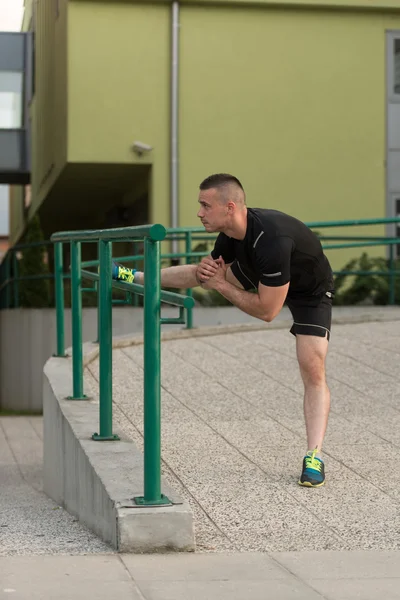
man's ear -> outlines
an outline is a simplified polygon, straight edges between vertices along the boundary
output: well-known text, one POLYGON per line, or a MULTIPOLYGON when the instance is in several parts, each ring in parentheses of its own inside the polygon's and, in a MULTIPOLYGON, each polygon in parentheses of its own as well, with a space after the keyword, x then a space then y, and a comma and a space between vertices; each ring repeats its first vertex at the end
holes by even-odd
POLYGON ((236 204, 232 201, 228 201, 227 205, 228 211, 231 214, 233 214, 236 208, 236 204))

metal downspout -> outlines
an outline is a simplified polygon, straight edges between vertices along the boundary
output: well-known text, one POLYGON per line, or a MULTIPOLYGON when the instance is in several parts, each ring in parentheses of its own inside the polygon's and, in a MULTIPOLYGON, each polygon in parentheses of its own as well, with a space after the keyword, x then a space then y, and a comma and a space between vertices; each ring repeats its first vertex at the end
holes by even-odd
MULTIPOLYGON (((170 212, 171 227, 176 228, 179 224, 179 198, 178 194, 179 176, 178 151, 178 129, 179 107, 179 26, 179 2, 175 1, 172 4, 172 45, 171 68, 171 172, 170 179, 171 183, 170 212)), ((177 240, 172 240, 172 252, 176 254, 179 250, 179 245, 177 240)))

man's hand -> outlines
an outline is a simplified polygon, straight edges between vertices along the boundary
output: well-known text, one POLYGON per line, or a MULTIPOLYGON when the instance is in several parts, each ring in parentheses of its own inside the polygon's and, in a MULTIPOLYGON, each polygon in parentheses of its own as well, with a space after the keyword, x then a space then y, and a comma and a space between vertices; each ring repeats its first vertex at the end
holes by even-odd
POLYGON ((219 267, 218 262, 213 260, 211 257, 204 257, 200 263, 197 268, 196 275, 198 281, 202 284, 206 282, 215 275, 219 267))
POLYGON ((205 289, 218 289, 219 285, 226 280, 227 265, 225 264, 224 259, 220 256, 216 261, 212 261, 218 266, 213 276, 208 278, 205 283, 201 286, 205 289))

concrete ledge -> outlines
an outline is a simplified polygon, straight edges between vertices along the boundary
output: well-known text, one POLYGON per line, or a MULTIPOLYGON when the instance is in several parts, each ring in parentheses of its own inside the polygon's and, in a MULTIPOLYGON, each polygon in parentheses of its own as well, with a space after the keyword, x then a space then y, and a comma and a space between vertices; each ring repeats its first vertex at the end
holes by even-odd
MULTIPOLYGON (((96 442, 91 439, 92 434, 98 430, 99 410, 97 399, 90 399, 82 401, 71 401, 64 399, 71 393, 72 369, 70 358, 50 358, 45 366, 43 388, 44 428, 44 490, 47 494, 118 551, 143 553, 170 551, 194 551, 195 545, 193 516, 188 504, 182 501, 166 483, 162 482, 163 493, 173 502, 173 506, 133 508, 132 497, 143 495, 143 455, 129 439, 112 442, 96 442)), ((84 347, 85 362, 92 360, 96 355, 96 346, 89 344, 84 347)))

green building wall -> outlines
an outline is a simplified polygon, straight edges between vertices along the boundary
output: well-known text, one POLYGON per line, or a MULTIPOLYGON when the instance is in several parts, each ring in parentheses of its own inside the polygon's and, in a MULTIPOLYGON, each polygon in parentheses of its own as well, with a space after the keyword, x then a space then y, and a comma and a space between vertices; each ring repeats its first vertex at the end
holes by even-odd
POLYGON ((67 150, 67 45, 67 0, 61 0, 57 3, 42 1, 36 3, 33 16, 35 32, 36 72, 35 91, 31 107, 32 137, 32 211, 36 211, 48 194, 66 164, 67 150))
POLYGON ((150 160, 153 166, 151 220, 169 223, 169 49, 170 45, 169 32, 170 7, 166 5, 149 5, 130 3, 110 3, 74 2, 69 5, 69 56, 68 63, 69 83, 68 106, 69 121, 68 132, 68 160, 73 163, 79 162, 131 164, 143 164, 150 160), (150 154, 138 159, 131 149, 135 139, 148 143, 155 148, 150 154))
MULTIPOLYGON (((179 218, 181 226, 197 225, 197 191, 200 180, 214 171, 230 171, 243 181, 250 206, 273 207, 290 213, 305 221, 381 217, 386 215, 385 164, 386 140, 386 75, 385 30, 400 29, 400 7, 397 0, 332 0, 235 2, 231 0, 192 2, 183 0, 180 11, 179 134, 179 218)), ((170 224, 170 102, 171 2, 113 2, 82 0, 60 0, 60 12, 53 22, 47 8, 51 3, 41 1, 38 19, 37 88, 32 109, 34 138, 33 151, 33 207, 41 205, 66 164, 151 165, 150 221, 170 224), (141 140, 153 146, 152 152, 139 158, 130 149, 134 140, 141 140)), ((350 254, 346 251, 336 254, 335 263, 340 267, 350 254)))

